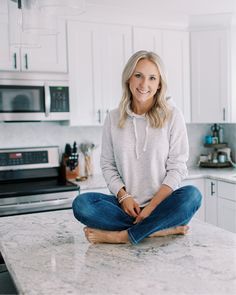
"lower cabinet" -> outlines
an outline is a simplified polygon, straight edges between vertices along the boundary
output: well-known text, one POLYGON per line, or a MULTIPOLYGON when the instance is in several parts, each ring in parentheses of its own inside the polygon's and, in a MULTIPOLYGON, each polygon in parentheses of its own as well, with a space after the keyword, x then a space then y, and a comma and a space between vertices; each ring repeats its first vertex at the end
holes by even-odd
POLYGON ((236 184, 230 183, 224 181, 209 179, 205 179, 205 208, 206 206, 205 215, 205 221, 212 224, 235 233, 236 233, 236 184))
POLYGON ((236 233, 236 184, 228 183, 222 181, 218 181, 218 212, 217 210, 218 218, 218 226, 225 229, 230 231, 236 233))
POLYGON ((205 205, 204 182, 204 178, 201 178, 197 179, 187 179, 182 182, 181 186, 192 185, 198 188, 202 195, 202 202, 201 206, 197 212, 196 213, 194 217, 195 217, 203 221, 205 221, 205 205))
POLYGON ((187 179, 182 182, 181 186, 192 185, 196 186, 201 192, 203 197, 201 206, 195 215, 195 217, 201 220, 214 225, 232 232, 236 233, 236 184, 230 183, 223 181, 214 179, 206 178, 201 178, 197 179, 187 179))

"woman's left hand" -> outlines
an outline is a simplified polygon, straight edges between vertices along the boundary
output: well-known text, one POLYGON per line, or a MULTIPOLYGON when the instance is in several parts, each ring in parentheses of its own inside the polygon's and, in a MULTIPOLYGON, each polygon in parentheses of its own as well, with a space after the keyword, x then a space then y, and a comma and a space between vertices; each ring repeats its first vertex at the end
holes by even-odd
POLYGON ((147 206, 143 208, 135 219, 136 220, 132 223, 136 224, 138 223, 149 216, 155 208, 155 207, 149 204, 147 206))

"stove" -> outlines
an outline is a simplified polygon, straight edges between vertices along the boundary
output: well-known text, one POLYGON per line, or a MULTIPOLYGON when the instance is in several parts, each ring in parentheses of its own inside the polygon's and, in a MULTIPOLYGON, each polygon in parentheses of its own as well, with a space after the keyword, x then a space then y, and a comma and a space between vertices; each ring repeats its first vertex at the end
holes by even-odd
POLYGON ((0 149, 0 216, 4 216, 29 213, 55 210, 71 208, 73 199, 79 194, 80 188, 77 184, 67 181, 60 168, 59 147, 55 146, 49 146, 47 147, 40 147, 5 149, 0 149))

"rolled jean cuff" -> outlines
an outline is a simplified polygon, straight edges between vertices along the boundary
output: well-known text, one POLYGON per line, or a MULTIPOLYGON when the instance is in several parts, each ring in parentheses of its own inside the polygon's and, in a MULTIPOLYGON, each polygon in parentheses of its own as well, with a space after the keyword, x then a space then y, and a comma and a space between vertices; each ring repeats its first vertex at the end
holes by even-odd
POLYGON ((138 244, 138 243, 130 231, 130 229, 126 230, 128 231, 128 235, 129 239, 132 244, 138 244))

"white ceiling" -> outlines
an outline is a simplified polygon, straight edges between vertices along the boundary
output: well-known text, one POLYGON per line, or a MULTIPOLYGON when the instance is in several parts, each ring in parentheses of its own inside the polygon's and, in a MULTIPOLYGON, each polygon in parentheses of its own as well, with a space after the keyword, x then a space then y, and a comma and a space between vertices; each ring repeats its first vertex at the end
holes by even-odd
POLYGON ((236 13, 236 0, 86 0, 86 3, 89 4, 107 8, 127 9, 133 12, 140 12, 140 11, 148 13, 150 11, 151 15, 156 10, 157 15, 163 13, 168 13, 187 16, 192 15, 208 14, 231 13, 236 13))

